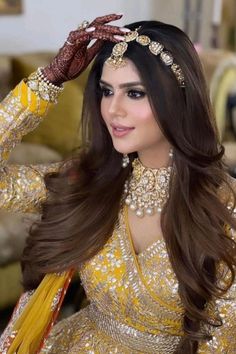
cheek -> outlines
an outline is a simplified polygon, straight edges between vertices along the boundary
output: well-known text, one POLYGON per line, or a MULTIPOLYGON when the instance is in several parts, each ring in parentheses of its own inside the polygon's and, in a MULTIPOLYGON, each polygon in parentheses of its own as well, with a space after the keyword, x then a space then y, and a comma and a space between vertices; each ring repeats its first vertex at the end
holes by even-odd
POLYGON ((145 96, 144 100, 138 101, 131 105, 130 108, 130 112, 133 117, 137 117, 136 118, 137 123, 142 125, 143 124, 156 124, 156 121, 153 114, 151 107, 147 98, 145 96))
POLYGON ((141 128, 141 130, 144 135, 152 140, 156 138, 159 139, 163 137, 162 131, 161 130, 154 116, 152 111, 150 109, 148 110, 140 110, 138 113, 137 117, 139 117, 138 121, 137 119, 137 127, 141 128))
POLYGON ((107 115, 108 109, 107 104, 102 98, 100 106, 101 115, 105 123, 109 122, 108 121, 108 113, 107 115))
POLYGON ((138 125, 143 125, 147 127, 152 127, 156 130, 158 127, 158 125, 153 113, 149 107, 135 107, 133 111, 133 116, 136 117, 138 125))

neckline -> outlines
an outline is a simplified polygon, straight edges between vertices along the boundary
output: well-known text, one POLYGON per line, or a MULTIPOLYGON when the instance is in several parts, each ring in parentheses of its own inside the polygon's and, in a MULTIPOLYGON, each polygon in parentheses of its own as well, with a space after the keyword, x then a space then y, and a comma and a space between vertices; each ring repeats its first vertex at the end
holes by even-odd
POLYGON ((171 172, 173 168, 173 166, 171 165, 156 167, 149 167, 143 164, 141 160, 140 161, 139 157, 138 157, 133 160, 132 165, 133 168, 137 168, 139 167, 143 170, 149 170, 155 173, 162 171, 169 171, 171 172))
MULTIPOLYGON (((167 303, 158 296, 153 290, 148 283, 144 277, 139 260, 139 258, 142 255, 152 246, 154 247, 154 243, 159 242, 157 241, 156 241, 143 251, 137 255, 134 248, 129 226, 128 217, 128 207, 125 205, 121 210, 122 214, 123 224, 123 232, 121 237, 125 237, 127 238, 122 241, 123 245, 123 248, 124 256, 128 258, 133 266, 134 268, 131 269, 130 272, 135 271, 133 272, 137 273, 140 279, 142 284, 146 289, 149 294, 150 297, 156 302, 160 304, 164 307, 170 309, 168 310, 172 311, 183 314, 182 313, 182 308, 175 307, 167 303), (128 252, 127 254, 125 253, 128 252)), ((164 246, 165 244, 164 240, 160 240, 163 244, 164 246)))
POLYGON ((128 207, 126 204, 124 207, 124 216, 125 226, 126 232, 128 236, 130 246, 131 246, 132 251, 136 258, 138 258, 138 259, 147 255, 153 250, 155 249, 157 245, 165 245, 165 241, 163 239, 159 239, 150 244, 149 246, 140 252, 138 253, 136 253, 133 241, 129 224, 128 215, 128 207))

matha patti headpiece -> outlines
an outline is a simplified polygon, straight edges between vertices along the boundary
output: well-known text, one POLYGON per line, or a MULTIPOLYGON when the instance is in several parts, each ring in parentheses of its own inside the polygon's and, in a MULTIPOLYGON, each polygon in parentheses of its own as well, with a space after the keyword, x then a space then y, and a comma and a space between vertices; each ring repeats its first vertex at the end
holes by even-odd
POLYGON ((171 69, 179 83, 180 87, 185 87, 185 83, 184 76, 182 70, 179 65, 175 63, 172 55, 169 51, 165 50, 163 45, 159 42, 153 41, 146 35, 139 35, 138 28, 133 31, 129 32, 124 36, 125 40, 116 44, 113 48, 111 56, 105 61, 114 68, 118 68, 122 67, 126 64, 123 55, 127 51, 128 47, 128 43, 132 41, 136 41, 138 43, 143 46, 148 46, 149 50, 153 55, 157 56, 159 55, 162 62, 171 69))

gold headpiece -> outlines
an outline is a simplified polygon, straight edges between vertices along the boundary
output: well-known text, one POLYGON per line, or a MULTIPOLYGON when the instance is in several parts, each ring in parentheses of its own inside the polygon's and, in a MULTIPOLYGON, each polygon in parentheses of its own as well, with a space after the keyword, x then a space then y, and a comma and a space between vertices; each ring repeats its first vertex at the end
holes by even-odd
POLYGON ((172 55, 169 51, 165 50, 164 51, 164 47, 161 43, 151 40, 148 36, 144 35, 139 35, 137 28, 136 30, 129 32, 124 36, 125 40, 116 44, 113 48, 111 56, 105 61, 115 68, 119 68, 125 66, 125 61, 122 57, 128 48, 128 43, 132 41, 136 41, 138 43, 143 46, 147 46, 152 54, 156 56, 160 55, 160 59, 166 66, 170 66, 170 68, 174 74, 180 85, 180 87, 185 87, 184 76, 182 70, 179 65, 175 63, 172 55))

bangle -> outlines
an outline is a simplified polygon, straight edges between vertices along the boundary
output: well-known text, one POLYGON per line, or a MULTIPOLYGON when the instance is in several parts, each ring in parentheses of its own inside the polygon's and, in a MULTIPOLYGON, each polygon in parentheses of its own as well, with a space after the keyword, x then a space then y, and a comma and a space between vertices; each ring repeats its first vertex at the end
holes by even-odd
POLYGON ((27 86, 41 99, 54 103, 57 103, 57 100, 61 92, 62 92, 64 88, 61 84, 61 86, 57 86, 52 83, 44 76, 42 72, 42 68, 38 68, 36 72, 32 73, 26 81, 27 86))

